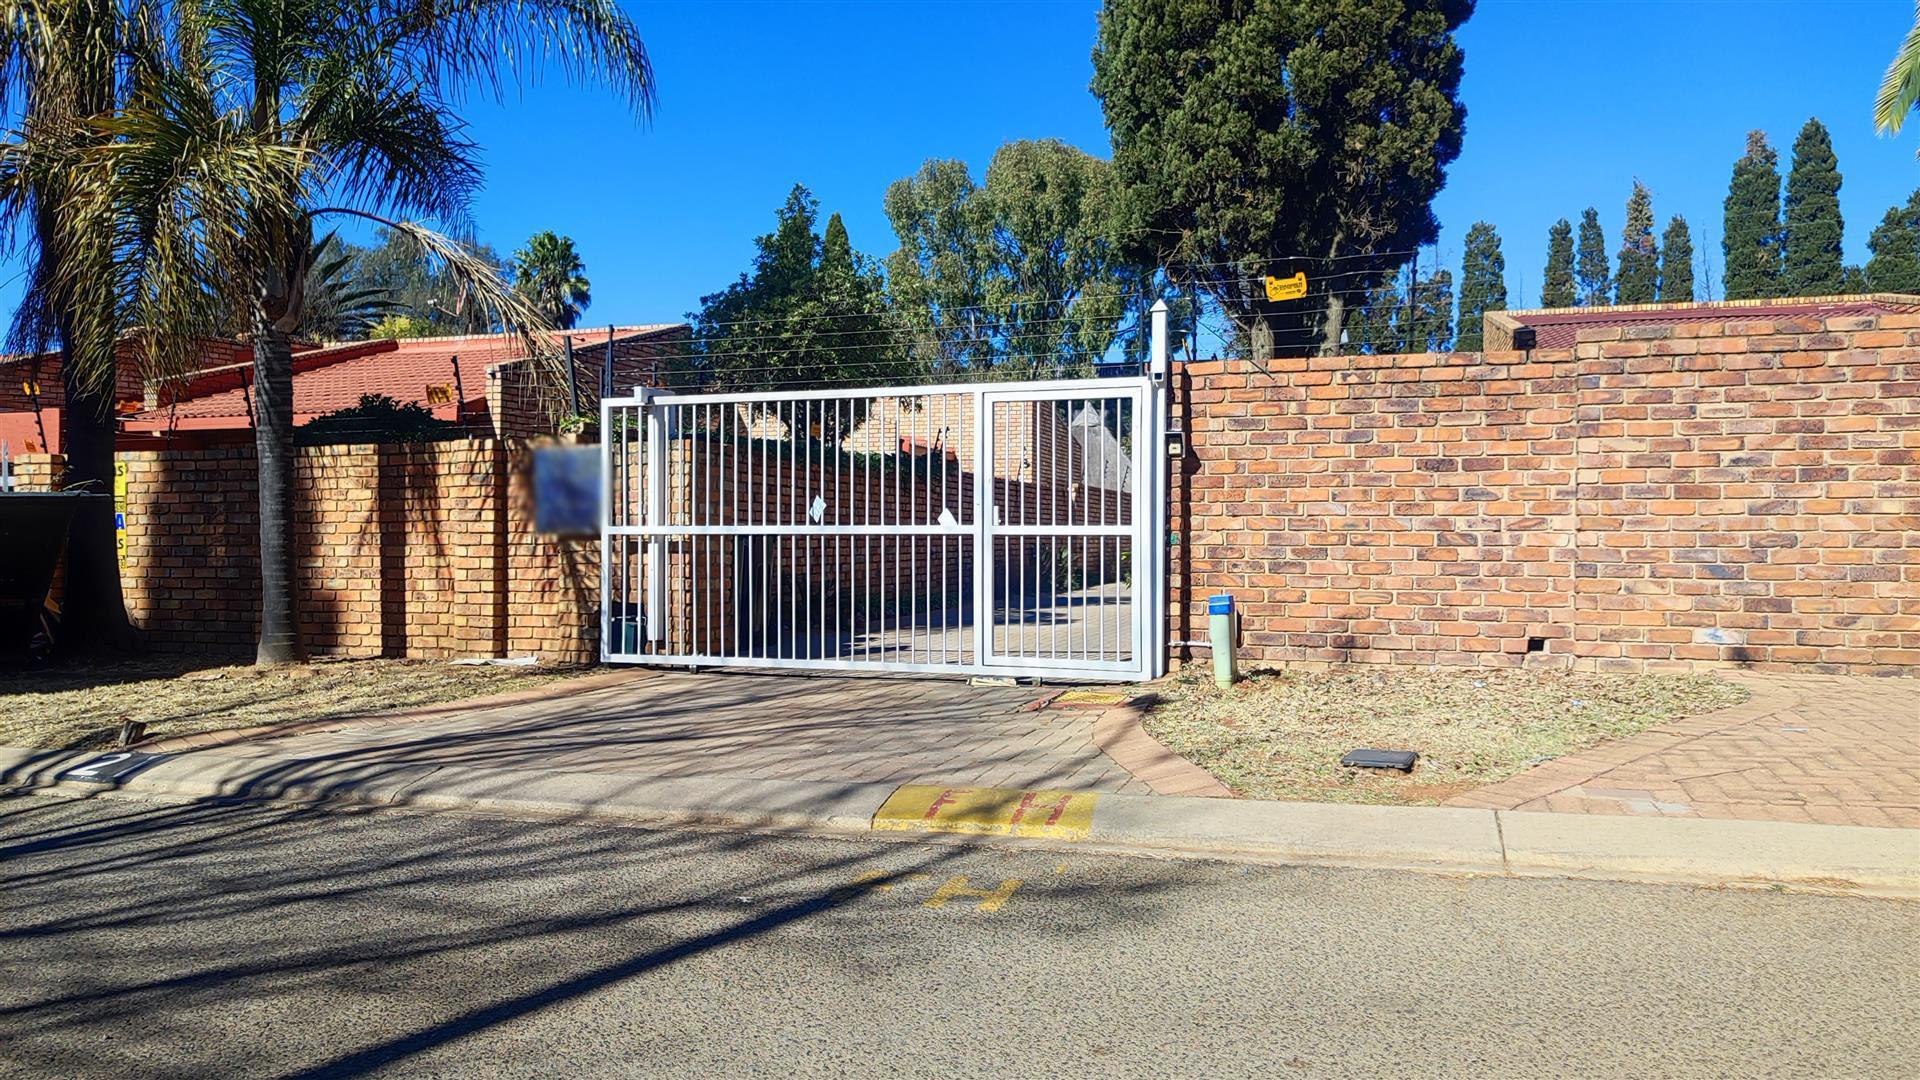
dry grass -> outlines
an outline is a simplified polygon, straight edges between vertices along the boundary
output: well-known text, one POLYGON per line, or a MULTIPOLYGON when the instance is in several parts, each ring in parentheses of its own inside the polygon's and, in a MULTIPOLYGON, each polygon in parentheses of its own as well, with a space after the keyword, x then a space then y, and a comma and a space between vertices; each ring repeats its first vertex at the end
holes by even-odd
POLYGON ((145 720, 149 737, 389 711, 527 688, 581 673, 579 668, 518 668, 454 665, 443 662, 388 660, 323 661, 305 665, 260 670, 247 666, 210 666, 208 662, 176 657, 142 657, 100 664, 74 665, 0 675, 0 745, 45 748, 96 748, 111 744, 123 719, 145 720))
POLYGON ((1175 678, 1147 722, 1147 730, 1169 748, 1197 763, 1244 797, 1265 799, 1428 805, 1519 773, 1531 765, 1682 717, 1717 710, 1746 700, 1746 689, 1708 676, 1622 675, 1554 671, 1349 667, 1321 672, 1257 673, 1225 693, 1214 687, 1207 671, 1175 678), (1360 747, 1417 751, 1421 759, 1412 774, 1342 767, 1341 755, 1360 747))

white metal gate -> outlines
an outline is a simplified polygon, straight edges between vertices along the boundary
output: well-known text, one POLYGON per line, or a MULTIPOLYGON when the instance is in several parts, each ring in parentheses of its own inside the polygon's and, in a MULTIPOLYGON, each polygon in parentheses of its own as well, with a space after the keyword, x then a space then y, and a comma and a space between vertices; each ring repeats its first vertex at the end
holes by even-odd
POLYGON ((964 673, 1128 680, 1162 673, 1163 420, 1157 387, 1146 377, 774 393, 646 394, 603 400, 602 657, 610 662, 964 673))

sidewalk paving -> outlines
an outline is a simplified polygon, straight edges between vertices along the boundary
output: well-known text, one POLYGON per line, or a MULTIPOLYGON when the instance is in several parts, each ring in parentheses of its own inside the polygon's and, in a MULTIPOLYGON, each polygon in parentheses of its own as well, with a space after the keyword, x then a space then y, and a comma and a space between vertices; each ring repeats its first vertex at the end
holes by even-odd
POLYGON ((1139 776, 1100 748, 1094 737, 1104 710, 1028 708, 1049 692, 1032 687, 978 687, 950 679, 642 670, 551 685, 498 702, 461 702, 398 714, 291 726, 283 732, 254 730, 244 739, 190 736, 143 745, 141 751, 396 765, 456 765, 673 778, 706 776, 843 783, 946 782, 1000 787, 1057 788, 1142 794, 1171 789, 1139 776))
POLYGON ((1661 726, 1542 764, 1514 778, 1449 799, 1446 806, 1585 814, 1794 822, 1920 829, 1920 679, 1736 672, 1724 676, 1749 688, 1753 697, 1739 706, 1661 726))

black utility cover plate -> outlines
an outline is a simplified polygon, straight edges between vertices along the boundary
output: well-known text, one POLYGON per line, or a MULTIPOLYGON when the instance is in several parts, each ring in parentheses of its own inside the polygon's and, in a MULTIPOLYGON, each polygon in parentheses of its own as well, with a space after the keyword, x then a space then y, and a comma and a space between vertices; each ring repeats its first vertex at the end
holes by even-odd
POLYGON ((1352 767, 1393 769, 1405 772, 1411 771, 1418 757, 1418 753, 1407 751, 1395 751, 1371 749, 1357 749, 1347 753, 1341 760, 1341 765, 1352 767))

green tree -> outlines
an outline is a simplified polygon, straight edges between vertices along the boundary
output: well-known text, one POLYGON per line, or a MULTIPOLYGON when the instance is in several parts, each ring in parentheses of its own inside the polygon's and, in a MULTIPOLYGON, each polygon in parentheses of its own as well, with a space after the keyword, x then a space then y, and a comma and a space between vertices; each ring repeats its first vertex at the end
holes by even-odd
POLYGON ((1916 190, 1905 205, 1889 208, 1880 223, 1872 232, 1868 241, 1870 257, 1863 269, 1864 285, 1868 291, 1920 293, 1920 190, 1916 190))
POLYGON ((557 328, 567 329, 575 326, 582 310, 591 304, 590 283, 585 275, 584 265, 571 238, 545 231, 531 236, 526 247, 515 253, 516 287, 532 297, 548 321, 557 328))
POLYGON ((1578 292, 1577 303, 1581 306, 1603 306, 1609 303, 1610 289, 1610 274, 1604 232, 1599 222, 1596 209, 1590 206, 1582 213, 1575 264, 1576 281, 1578 292))
POLYGON ((149 242, 127 246, 126 305, 152 338, 186 343, 212 326, 244 330, 253 340, 262 601, 257 659, 267 665, 300 656, 294 577, 292 335, 302 321, 316 220, 344 215, 375 221, 409 237, 432 261, 473 290, 468 299, 490 319, 521 331, 526 348, 558 370, 556 353, 541 315, 463 245, 416 223, 386 215, 418 215, 463 222, 480 177, 477 154, 451 104, 471 85, 497 89, 553 60, 568 74, 607 82, 644 113, 651 99, 653 77, 635 27, 612 0, 451 0, 396 9, 380 0, 280 0, 265 6, 220 0, 181 0, 153 13, 153 42, 132 64, 141 73, 113 127, 116 142, 69 163, 88 193, 80 204, 119 216, 124 232, 149 242))
MULTIPOLYGON (((868 260, 854 252, 839 214, 830 217, 824 239, 816 229, 818 204, 806 187, 796 184, 777 213, 775 230, 756 239, 754 266, 725 290, 703 297, 701 310, 693 316, 696 367, 712 389, 726 391, 817 388, 907 381, 925 371, 910 360, 889 311, 881 274, 868 260)), ((863 415, 857 410, 823 417, 819 436, 835 446, 863 415)), ((810 434, 795 429, 789 433, 796 441, 810 434)))
POLYGON ((1138 261, 1167 266, 1177 282, 1209 293, 1260 352, 1338 352, 1347 311, 1438 232, 1430 206, 1461 146, 1465 109, 1458 96, 1464 56, 1453 35, 1474 10, 1472 0, 1408 0, 1390 5, 1354 0, 1305 0, 1280 5, 1236 0, 1108 0, 1100 16, 1092 84, 1110 129, 1119 194, 1115 235, 1128 243, 1138 261), (1270 302, 1263 288, 1264 275, 1306 272, 1310 291, 1305 300, 1270 302))
POLYGON ((1693 251, 1688 223, 1679 215, 1675 215, 1670 221, 1663 235, 1660 253, 1658 299, 1664 303, 1686 303, 1695 301, 1693 251))
POLYGON ((363 283, 355 273, 356 263, 365 250, 338 239, 337 234, 330 231, 316 243, 310 258, 301 323, 294 333, 296 337, 316 341, 345 341, 365 338, 372 327, 392 315, 395 307, 385 289, 363 283))
POLYGON ((1574 274, 1574 250, 1572 225, 1563 217, 1549 229, 1549 245, 1540 298, 1540 306, 1544 308, 1574 307, 1576 300, 1574 274))
MULTIPOLYGON (((9 333, 8 348, 15 353, 44 353, 57 345, 63 353, 60 375, 65 406, 60 413, 63 489, 99 493, 112 491, 117 422, 115 400, 123 333, 144 345, 134 353, 148 376, 184 370, 184 357, 148 342, 113 293, 115 241, 141 241, 137 231, 116 236, 110 216, 89 212, 80 198, 85 180, 66 168, 61 155, 77 150, 98 150, 107 140, 99 120, 112 115, 125 93, 119 72, 143 25, 124 17, 118 0, 12 0, 0 25, 0 109, 7 113, 6 169, 0 172, 0 211, 12 236, 23 236, 25 290, 9 333)), ((123 601, 112 506, 88 499, 69 527, 64 563, 61 648, 73 651, 121 651, 135 644, 123 601)))
POLYGON ((1404 337, 1406 352, 1446 352, 1454 346, 1454 297, 1452 272, 1439 268, 1420 280, 1414 288, 1412 303, 1408 305, 1409 323, 1404 337))
POLYGON ((1649 190, 1636 179, 1627 204, 1615 286, 1615 302, 1621 304, 1651 303, 1656 299, 1658 284, 1658 252, 1653 239, 1654 218, 1649 190))
POLYGON ((1782 292, 1792 296, 1830 295, 1841 290, 1843 274, 1843 224, 1838 194, 1842 181, 1828 131, 1817 118, 1808 120, 1794 142, 1793 159, 1785 184, 1784 222, 1785 228, 1782 292))
MULTIPOLYGON (((483 305, 472 302, 473 286, 452 274, 438 261, 429 257, 409 234, 396 229, 378 228, 372 247, 357 249, 351 273, 357 285, 381 292, 392 312, 408 316, 414 323, 430 328, 425 336, 496 332, 502 328, 483 305)), ((458 241, 468 263, 482 269, 490 282, 510 282, 510 268, 492 248, 469 236, 458 241)))
POLYGON ((1114 342, 1129 301, 1142 296, 1138 272, 1121 261, 1107 235, 1113 192, 1108 164, 1056 140, 1010 142, 998 149, 978 186, 960 161, 927 161, 915 175, 895 182, 886 192, 885 207, 900 245, 887 262, 889 288, 917 357, 936 370, 994 370, 1002 374, 1087 373, 1114 342))
POLYGON ((1355 307, 1346 324, 1347 338, 1345 344, 1347 351, 1381 355, 1407 352, 1404 330, 1406 295, 1400 284, 1404 274, 1397 273, 1373 286, 1360 304, 1355 307))
POLYGON ((1775 297, 1781 295, 1781 254, 1783 235, 1777 155, 1767 142, 1763 131, 1749 132, 1746 153, 1735 163, 1724 209, 1723 239, 1725 297, 1730 300, 1775 297))
POLYGON ((1459 289, 1459 320, 1456 347, 1464 351, 1480 351, 1484 346, 1483 319, 1485 312, 1506 310, 1507 293, 1504 277, 1505 264, 1499 237, 1492 223, 1481 221, 1472 225, 1466 235, 1459 289))
POLYGON ((1847 295, 1856 295, 1866 293, 1871 291, 1867 284, 1867 278, 1863 267, 1858 265, 1846 265, 1843 270, 1841 292, 1847 295))

